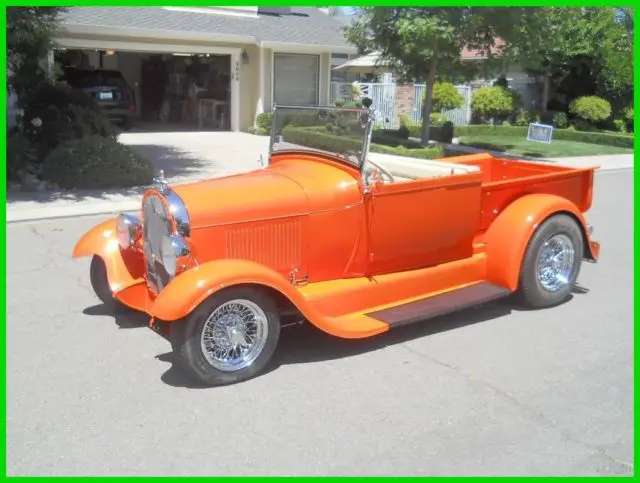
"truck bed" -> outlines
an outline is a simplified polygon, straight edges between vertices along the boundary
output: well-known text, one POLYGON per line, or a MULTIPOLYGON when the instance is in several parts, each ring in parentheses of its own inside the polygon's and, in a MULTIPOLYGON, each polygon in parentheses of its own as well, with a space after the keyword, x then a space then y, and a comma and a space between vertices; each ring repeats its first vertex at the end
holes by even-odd
POLYGON ((552 163, 524 161, 496 157, 483 153, 449 158, 442 160, 457 164, 478 166, 482 174, 481 196, 482 212, 481 230, 487 227, 494 218, 496 213, 501 212, 509 203, 523 195, 537 193, 554 194, 565 198, 573 202, 583 212, 588 211, 592 203, 592 189, 594 172, 597 166, 581 168, 568 167, 552 163))

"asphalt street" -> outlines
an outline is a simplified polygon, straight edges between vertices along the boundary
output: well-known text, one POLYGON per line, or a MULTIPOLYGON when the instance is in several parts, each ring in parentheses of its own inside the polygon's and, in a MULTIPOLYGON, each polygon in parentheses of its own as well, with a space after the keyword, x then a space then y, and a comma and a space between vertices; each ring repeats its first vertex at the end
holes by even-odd
POLYGON ((174 367, 169 343, 146 327, 146 317, 107 314, 91 290, 88 277, 89 259, 73 260, 69 257, 76 239, 104 217, 7 225, 7 475, 599 475, 630 475, 633 469, 633 171, 609 171, 596 175, 594 205, 588 216, 602 245, 601 263, 583 265, 578 289, 568 304, 542 311, 520 311, 507 300, 417 324, 372 339, 356 341, 334 339, 308 326, 286 328, 270 372, 248 382, 221 388, 199 388, 174 367))

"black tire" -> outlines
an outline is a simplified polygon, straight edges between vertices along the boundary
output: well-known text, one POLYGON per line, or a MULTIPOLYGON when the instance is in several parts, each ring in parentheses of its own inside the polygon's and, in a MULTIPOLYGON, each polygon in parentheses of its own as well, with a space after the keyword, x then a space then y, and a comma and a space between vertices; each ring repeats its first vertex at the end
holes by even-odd
POLYGON ((521 303, 529 308, 536 309, 554 306, 563 302, 569 298, 580 271, 583 257, 584 247, 583 233, 577 222, 570 216, 561 214, 553 216, 544 221, 531 238, 524 256, 520 274, 519 286, 517 294, 521 303), (574 253, 573 263, 566 283, 557 289, 551 290, 543 286, 537 274, 537 264, 539 256, 544 244, 557 235, 564 235, 570 240, 574 253))
POLYGON ((106 266, 102 258, 98 255, 94 255, 91 261, 90 270, 90 280, 93 291, 109 311, 113 311, 121 309, 123 305, 113 297, 113 294, 109 286, 107 275, 106 266))
POLYGON ((250 287, 233 287, 215 294, 204 301, 187 317, 183 320, 172 324, 171 337, 172 347, 177 360, 177 365, 193 379, 207 386, 216 386, 237 383, 255 377, 262 371, 272 358, 278 343, 280 335, 280 316, 275 303, 262 289, 250 287), (257 305, 266 315, 267 336, 266 343, 257 357, 249 366, 236 370, 230 371, 220 370, 208 362, 201 347, 201 339, 205 322, 215 309, 227 302, 236 299, 244 299, 257 305))

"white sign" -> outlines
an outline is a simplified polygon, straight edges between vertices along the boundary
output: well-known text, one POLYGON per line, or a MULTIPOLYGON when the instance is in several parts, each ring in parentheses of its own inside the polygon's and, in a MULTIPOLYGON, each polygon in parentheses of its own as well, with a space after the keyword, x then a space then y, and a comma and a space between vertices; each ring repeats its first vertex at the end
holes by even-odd
POLYGON ((551 144, 553 131, 553 125, 548 125, 536 123, 530 123, 528 129, 527 140, 530 141, 543 143, 547 144, 551 144))

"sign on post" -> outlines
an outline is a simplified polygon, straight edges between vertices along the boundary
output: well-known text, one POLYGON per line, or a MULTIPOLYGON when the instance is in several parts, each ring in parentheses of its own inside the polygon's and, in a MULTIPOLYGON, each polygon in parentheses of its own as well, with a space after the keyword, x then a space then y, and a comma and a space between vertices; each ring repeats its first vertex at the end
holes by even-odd
POLYGON ((528 129, 527 140, 530 141, 551 144, 552 139, 553 127, 552 125, 548 125, 536 123, 530 123, 528 129))

